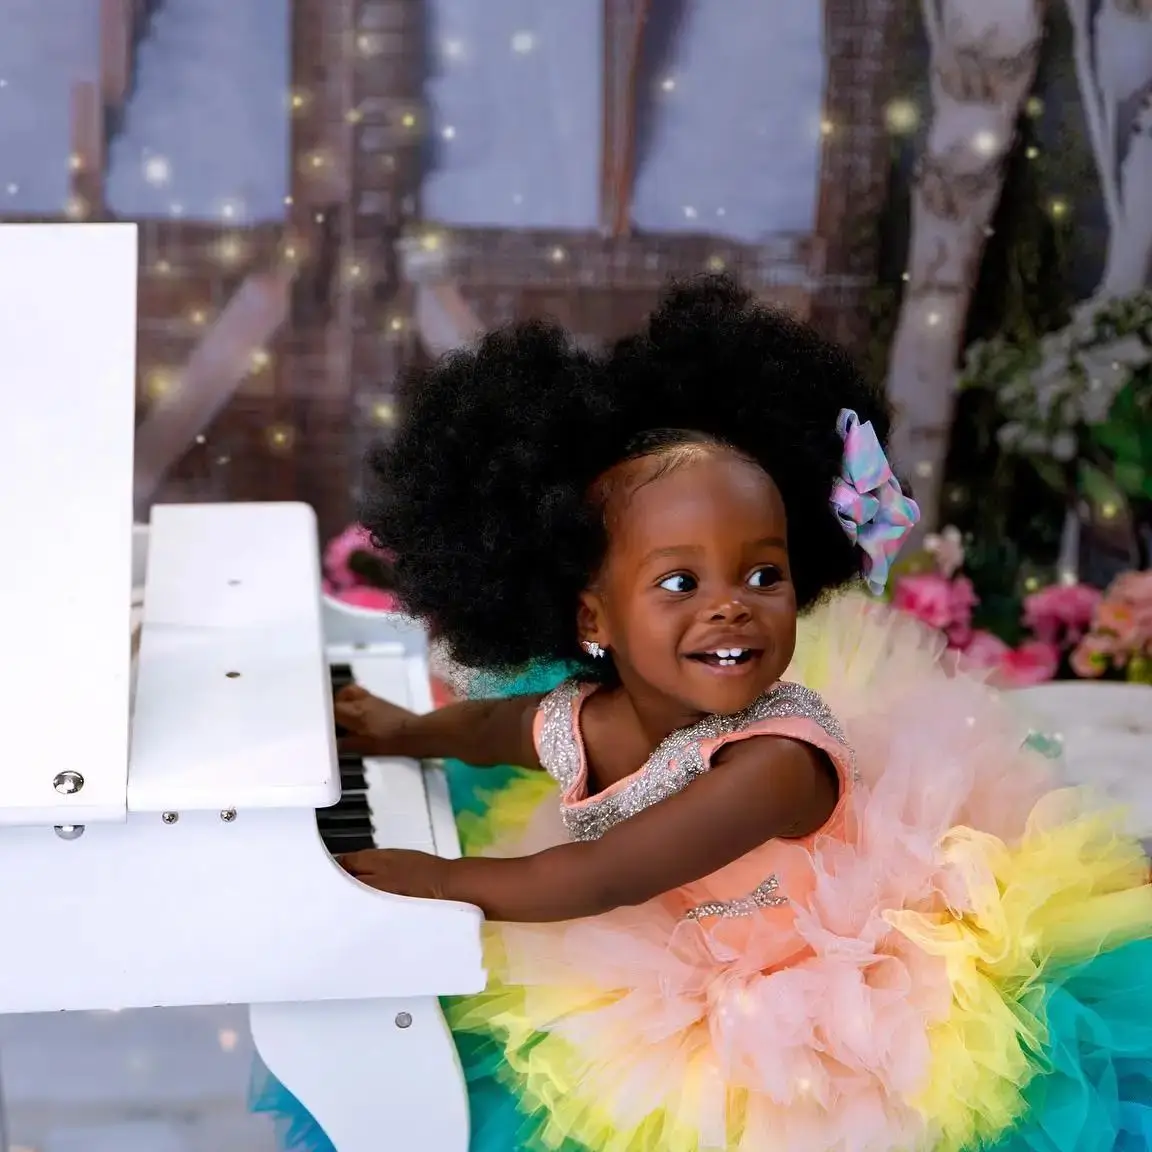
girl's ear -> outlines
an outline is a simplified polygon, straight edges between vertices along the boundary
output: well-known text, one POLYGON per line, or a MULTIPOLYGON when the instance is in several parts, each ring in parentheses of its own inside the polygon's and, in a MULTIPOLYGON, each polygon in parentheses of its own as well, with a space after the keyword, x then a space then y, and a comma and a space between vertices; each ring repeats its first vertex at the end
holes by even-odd
POLYGON ((580 594, 577 615, 577 638, 581 645, 587 642, 595 642, 605 649, 611 648, 607 627, 604 622, 604 614, 602 604, 595 591, 587 590, 580 594))

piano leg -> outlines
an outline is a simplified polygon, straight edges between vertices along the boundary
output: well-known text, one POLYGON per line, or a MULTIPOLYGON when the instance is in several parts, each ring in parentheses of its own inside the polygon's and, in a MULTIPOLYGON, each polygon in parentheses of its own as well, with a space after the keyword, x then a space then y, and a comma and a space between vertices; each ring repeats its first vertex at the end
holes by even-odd
POLYGON ((253 1040, 268 1069, 299 1099, 326 1133, 337 1152, 379 1152, 384 1147, 416 1152, 467 1152, 469 1141, 468 1100, 454 1043, 435 997, 407 1000, 329 1001, 251 1005, 250 1016, 253 1040))

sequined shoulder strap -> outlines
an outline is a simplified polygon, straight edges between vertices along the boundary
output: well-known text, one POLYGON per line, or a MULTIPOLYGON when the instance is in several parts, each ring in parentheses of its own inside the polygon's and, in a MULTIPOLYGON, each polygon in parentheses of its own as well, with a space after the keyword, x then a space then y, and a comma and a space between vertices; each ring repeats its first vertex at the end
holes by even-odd
POLYGON ((580 705, 592 688, 569 679, 545 696, 539 705, 534 725, 534 739, 541 766, 560 783, 566 792, 581 773, 583 760, 577 722, 577 713, 580 705))
POLYGON ((798 683, 782 681, 737 716, 714 719, 711 731, 705 731, 698 751, 706 766, 719 747, 733 740, 772 734, 787 735, 817 745, 830 756, 844 782, 852 784, 858 777, 855 758, 842 725, 819 694, 798 683))
POLYGON ((795 718, 806 720, 815 724, 837 743, 847 745, 847 739, 843 727, 819 694, 798 683, 782 680, 773 689, 758 700, 742 714, 741 728, 768 721, 795 718))

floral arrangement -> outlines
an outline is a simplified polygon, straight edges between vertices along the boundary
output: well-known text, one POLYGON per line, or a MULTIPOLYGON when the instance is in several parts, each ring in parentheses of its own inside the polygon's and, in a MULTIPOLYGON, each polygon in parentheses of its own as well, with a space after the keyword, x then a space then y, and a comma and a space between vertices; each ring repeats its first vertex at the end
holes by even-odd
POLYGON ((325 593, 342 602, 359 607, 380 611, 398 611, 398 601, 392 589, 390 558, 374 547, 366 529, 358 524, 352 524, 331 540, 325 548, 323 559, 323 589, 325 593))
POLYGON ((1025 459, 1048 487, 1064 496, 1080 496, 1115 517, 1121 508, 1152 502, 1152 289, 1125 297, 1091 300, 1076 308, 1067 326, 1025 343, 1000 337, 974 343, 967 349, 961 387, 984 390, 992 395, 1001 421, 996 436, 1002 453, 1025 459))
POLYGON ((1024 637, 1015 647, 988 629, 976 626, 975 613, 981 601, 970 578, 963 574, 964 546, 960 532, 952 526, 926 540, 923 552, 901 563, 890 593, 892 606, 943 632, 949 648, 957 653, 961 667, 985 674, 1000 687, 1022 687, 1046 682, 1058 677, 1082 675, 1080 668, 1100 666, 1099 676, 1111 670, 1121 673, 1132 666, 1122 655, 1136 640, 1139 628, 1152 624, 1152 576, 1147 575, 1145 614, 1136 625, 1137 611, 1133 609, 1130 616, 1109 616, 1105 609, 1107 601, 1098 590, 1082 584, 1057 584, 1031 591, 1023 600, 1021 625, 1024 637), (1131 619, 1131 628, 1119 627, 1131 619))
POLYGON ((1096 607, 1091 626, 1073 649, 1070 659, 1071 668, 1080 678, 1096 678, 1121 675, 1129 681, 1152 684, 1152 571, 1124 573, 1113 582, 1096 607))

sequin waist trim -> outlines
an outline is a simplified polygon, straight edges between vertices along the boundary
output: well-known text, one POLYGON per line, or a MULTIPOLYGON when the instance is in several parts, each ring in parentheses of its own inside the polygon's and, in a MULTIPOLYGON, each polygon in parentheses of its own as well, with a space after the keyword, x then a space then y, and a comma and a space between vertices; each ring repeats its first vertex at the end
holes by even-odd
POLYGON ((748 895, 727 901, 710 901, 702 903, 690 909, 684 914, 683 919, 698 921, 714 917, 727 918, 736 918, 747 917, 762 909, 787 906, 789 900, 779 892, 779 881, 776 875, 772 874, 748 895))

